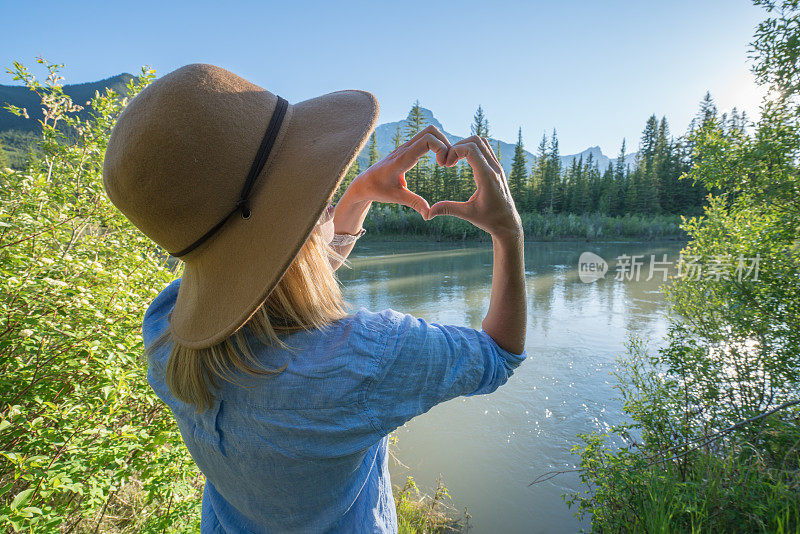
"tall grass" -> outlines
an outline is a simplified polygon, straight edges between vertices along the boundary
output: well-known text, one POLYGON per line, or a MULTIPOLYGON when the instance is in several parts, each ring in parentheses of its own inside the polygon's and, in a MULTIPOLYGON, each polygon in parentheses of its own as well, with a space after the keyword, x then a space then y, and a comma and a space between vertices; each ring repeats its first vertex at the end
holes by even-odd
POLYGON ((443 534, 463 532, 468 532, 470 516, 465 508, 463 515, 454 514, 455 509, 444 501, 451 498, 448 490, 443 483, 440 474, 433 496, 420 492, 413 478, 408 475, 406 483, 401 487, 394 484, 393 491, 396 504, 398 523, 398 533, 403 534, 443 534))

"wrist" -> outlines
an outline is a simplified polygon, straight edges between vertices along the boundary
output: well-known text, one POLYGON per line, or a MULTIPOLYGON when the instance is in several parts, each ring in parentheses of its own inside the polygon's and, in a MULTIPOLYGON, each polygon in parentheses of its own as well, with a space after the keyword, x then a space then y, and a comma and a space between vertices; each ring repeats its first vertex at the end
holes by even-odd
POLYGON ((508 225, 490 232, 493 239, 504 242, 515 242, 524 240, 524 231, 520 220, 516 220, 508 225))
POLYGON ((357 234, 361 231, 364 220, 371 206, 372 201, 365 198, 362 194, 361 182, 357 180, 363 175, 359 175, 353 181, 337 203, 334 214, 334 230, 336 234, 349 234, 353 235, 357 234))
POLYGON ((354 204, 366 204, 371 201, 367 191, 366 184, 365 171, 354 178, 344 193, 341 199, 354 204))

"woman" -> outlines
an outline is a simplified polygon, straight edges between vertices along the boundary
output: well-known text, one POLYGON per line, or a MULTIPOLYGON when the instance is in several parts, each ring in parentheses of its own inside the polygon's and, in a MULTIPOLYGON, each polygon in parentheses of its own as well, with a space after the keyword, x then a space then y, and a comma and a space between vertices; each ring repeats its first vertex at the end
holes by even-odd
POLYGON ((149 362, 148 381, 173 412, 186 446, 205 477, 201 532, 397 532, 396 517, 387 462, 388 434, 408 420, 453 397, 491 393, 504 383, 524 358, 525 302, 522 228, 501 166, 485 139, 474 136, 452 145, 434 126, 425 129, 352 181, 333 211, 328 202, 374 128, 379 108, 372 94, 361 91, 341 91, 293 104, 217 66, 193 63, 168 74, 149 85, 126 106, 111 134, 104 164, 104 185, 113 203, 152 240, 185 262, 184 274, 159 293, 144 315, 143 334, 149 362), (392 310, 347 312, 335 273, 353 247, 372 202, 401 203, 418 211, 426 220, 442 214, 460 217, 491 233, 495 249, 490 307, 480 331, 467 327, 435 324, 392 310), (465 157, 474 172, 477 190, 467 202, 442 201, 432 205, 406 188, 404 173, 431 149, 439 165, 452 166, 465 157))

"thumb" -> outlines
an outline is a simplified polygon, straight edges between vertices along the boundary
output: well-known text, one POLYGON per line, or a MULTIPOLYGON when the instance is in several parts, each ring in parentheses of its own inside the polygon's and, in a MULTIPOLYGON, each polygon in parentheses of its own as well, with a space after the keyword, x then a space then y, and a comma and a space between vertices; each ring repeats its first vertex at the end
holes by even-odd
POLYGON ((438 201, 429 209, 429 219, 439 215, 449 215, 458 217, 464 219, 467 214, 467 210, 468 202, 446 201, 438 201))
POLYGON ((406 188, 401 188, 398 193, 397 202, 413 209, 419 213, 424 219, 428 219, 429 204, 424 198, 412 192, 406 188))

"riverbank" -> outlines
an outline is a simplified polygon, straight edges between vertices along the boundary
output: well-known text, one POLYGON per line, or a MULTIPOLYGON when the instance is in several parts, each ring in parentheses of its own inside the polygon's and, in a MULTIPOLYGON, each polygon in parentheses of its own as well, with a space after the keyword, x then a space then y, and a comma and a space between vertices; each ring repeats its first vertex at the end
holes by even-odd
POLYGON ((396 506, 398 534, 448 534, 469 531, 469 516, 465 509, 464 514, 457 514, 453 508, 444 501, 450 498, 449 490, 443 484, 440 476, 433 496, 427 495, 419 490, 412 476, 408 476, 403 486, 393 484, 393 494, 396 506))
MULTIPOLYGON (((681 215, 629 215, 614 217, 598 214, 562 214, 520 213, 526 241, 589 241, 593 242, 616 241, 679 241, 688 238, 680 227, 681 215)), ((362 240, 409 241, 421 239, 430 239, 436 241, 472 241, 483 242, 490 241, 490 235, 465 221, 454 217, 442 216, 426 221, 417 213, 411 210, 388 205, 378 205, 373 208, 363 225, 367 232, 362 240)))

